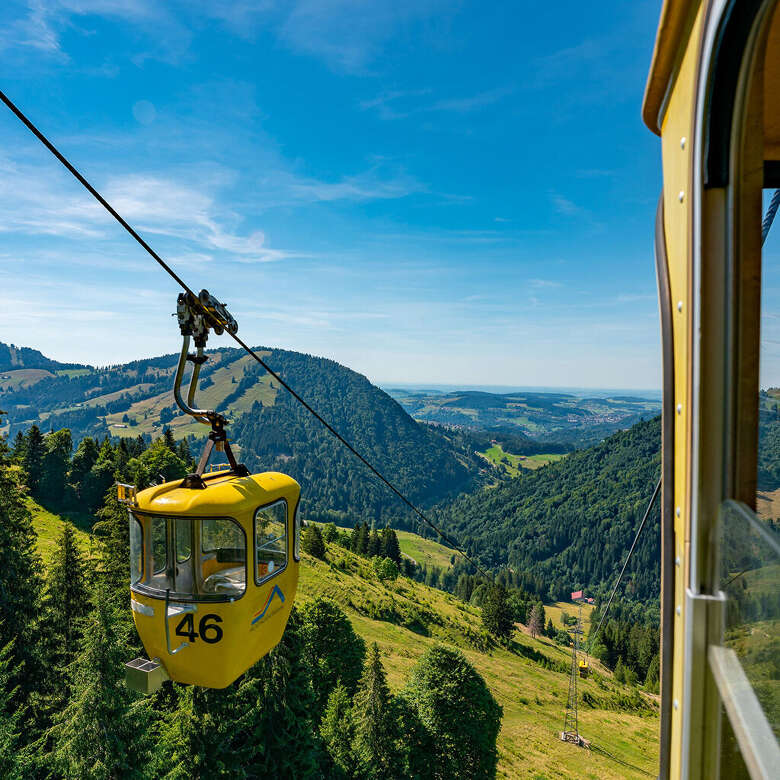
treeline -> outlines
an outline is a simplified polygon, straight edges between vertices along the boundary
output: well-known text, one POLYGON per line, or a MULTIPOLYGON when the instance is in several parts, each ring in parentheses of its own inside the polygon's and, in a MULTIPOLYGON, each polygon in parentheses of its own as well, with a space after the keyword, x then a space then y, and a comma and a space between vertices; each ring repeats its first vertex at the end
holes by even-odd
POLYGON ((112 480, 153 479, 158 466, 182 472, 188 470, 183 446, 167 436, 147 446, 142 440, 94 443, 98 453, 90 469, 79 468, 85 458, 81 445, 69 460, 66 431, 43 436, 42 461, 35 460, 40 432, 30 431, 11 453, 0 441, 0 777, 7 778, 239 778, 478 778, 494 776, 497 762, 496 743, 502 712, 477 672, 460 652, 436 645, 421 658, 401 693, 391 695, 377 645, 367 648, 339 607, 329 599, 318 599, 294 610, 281 644, 224 691, 168 684, 148 698, 129 691, 123 683, 124 663, 143 652, 127 605, 129 556, 126 509, 118 503, 113 486, 109 486, 97 515, 90 557, 80 548, 73 527, 66 522, 48 566, 41 564, 26 498, 33 484, 39 495, 62 485, 61 500, 84 501, 88 490, 94 490, 112 462, 112 480), (45 462, 37 479, 25 467, 45 462))
POLYGON ((148 439, 141 436, 113 441, 107 437, 100 441, 90 437, 82 439, 75 451, 70 430, 62 429, 44 434, 34 424, 25 433, 17 432, 10 456, 12 462, 23 468, 27 487, 31 496, 56 513, 71 512, 92 515, 102 506, 106 492, 119 476, 124 481, 136 484, 140 490, 155 482, 181 478, 195 468, 187 437, 176 443, 170 429, 166 429, 162 437, 150 444, 148 439))

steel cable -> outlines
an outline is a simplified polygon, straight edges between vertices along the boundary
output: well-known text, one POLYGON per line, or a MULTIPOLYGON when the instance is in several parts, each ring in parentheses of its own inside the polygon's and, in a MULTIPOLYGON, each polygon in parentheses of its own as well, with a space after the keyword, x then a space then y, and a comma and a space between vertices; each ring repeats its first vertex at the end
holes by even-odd
MULTIPOLYGON (((453 539, 434 523, 410 500, 357 450, 329 423, 314 409, 276 372, 241 339, 236 333, 225 332, 250 355, 345 447, 360 461, 416 515, 452 547, 479 572, 493 582, 493 577, 462 549, 453 539)), ((186 292, 197 301, 198 296, 88 181, 15 104, 1 89, 0 99, 37 138, 85 188, 176 282, 186 292)))

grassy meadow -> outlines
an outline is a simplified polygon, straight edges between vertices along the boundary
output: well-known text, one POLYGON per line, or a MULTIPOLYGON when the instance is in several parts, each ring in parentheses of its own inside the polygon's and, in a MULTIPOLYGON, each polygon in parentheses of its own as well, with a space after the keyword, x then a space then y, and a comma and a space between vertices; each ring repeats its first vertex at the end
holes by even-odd
POLYGON ((559 460, 566 456, 562 454, 549 454, 517 455, 504 451, 500 444, 495 444, 480 454, 488 460, 495 466, 505 468, 511 477, 518 477, 524 470, 535 470, 549 463, 559 460))

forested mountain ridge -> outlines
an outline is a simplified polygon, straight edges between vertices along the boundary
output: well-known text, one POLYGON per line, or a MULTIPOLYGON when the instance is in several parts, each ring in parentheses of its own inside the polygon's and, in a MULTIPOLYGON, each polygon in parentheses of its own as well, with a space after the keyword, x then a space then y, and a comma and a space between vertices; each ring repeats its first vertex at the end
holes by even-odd
MULTIPOLYGON (((574 452, 561 461, 492 489, 460 497, 442 507, 438 516, 444 527, 491 567, 505 566, 549 584, 549 596, 554 600, 567 597, 570 592, 583 588, 593 597, 610 586, 629 546, 660 475, 660 418, 655 418, 613 435, 597 446, 574 452)), ((624 593, 640 600, 657 599, 660 587, 660 511, 657 503, 626 573, 624 593)))
MULTIPOLYGON (((241 350, 227 349, 212 351, 202 371, 197 403, 224 412, 232 421, 227 431, 250 470, 283 470, 302 483, 305 515, 314 519, 334 519, 351 523, 358 517, 380 520, 404 517, 404 508, 339 442, 256 363, 241 350)), ((363 376, 331 360, 284 350, 259 349, 265 360, 368 459, 395 482, 414 501, 427 506, 479 484, 485 464, 456 435, 414 421, 397 402, 363 376)), ((32 384, 0 386, 0 406, 9 413, 9 439, 36 423, 42 430, 70 429, 76 443, 85 436, 157 437, 169 426, 177 437, 203 438, 208 429, 180 413, 174 404, 171 390, 177 355, 170 355, 82 372, 39 376, 32 384)))
POLYGON ((8 371, 26 369, 45 369, 51 371, 84 368, 81 364, 69 363, 61 363, 44 356, 40 351, 26 347, 18 347, 12 344, 7 344, 0 342, 0 371, 8 371))

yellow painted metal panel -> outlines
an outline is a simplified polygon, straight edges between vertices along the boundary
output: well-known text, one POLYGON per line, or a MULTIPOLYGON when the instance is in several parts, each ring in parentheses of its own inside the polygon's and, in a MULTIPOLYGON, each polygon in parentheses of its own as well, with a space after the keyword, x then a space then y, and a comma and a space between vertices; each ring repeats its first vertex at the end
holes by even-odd
POLYGON ((172 680, 212 688, 224 688, 274 647, 281 639, 292 607, 298 584, 299 564, 294 558, 294 516, 300 494, 299 484, 288 476, 278 473, 264 473, 241 478, 228 476, 209 480, 204 490, 181 488, 178 480, 139 492, 133 512, 141 520, 145 535, 149 533, 148 517, 156 516, 192 518, 229 517, 240 524, 246 535, 246 588, 243 594, 230 601, 170 601, 171 611, 183 607, 196 610, 190 613, 181 612, 169 620, 170 648, 175 651, 188 639, 175 634, 176 626, 191 613, 192 617, 191 629, 198 634, 186 647, 172 654, 168 651, 165 627, 165 593, 155 597, 137 587, 132 591, 134 621, 149 658, 159 659, 172 680), (281 499, 287 501, 287 566, 257 586, 254 575, 255 565, 254 516, 257 509, 281 499))
POLYGON ((704 10, 700 8, 692 28, 662 123, 662 150, 664 181, 664 211, 665 233, 673 311, 673 332, 675 383, 675 547, 677 566, 675 580, 675 621, 673 667, 673 699, 670 773, 673 778, 680 776, 683 692, 685 597, 685 588, 689 573, 690 536, 689 513, 690 457, 691 348, 692 344, 691 319, 693 300, 690 238, 692 232, 690 201, 692 182, 691 158, 700 36, 704 10))

